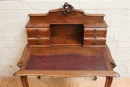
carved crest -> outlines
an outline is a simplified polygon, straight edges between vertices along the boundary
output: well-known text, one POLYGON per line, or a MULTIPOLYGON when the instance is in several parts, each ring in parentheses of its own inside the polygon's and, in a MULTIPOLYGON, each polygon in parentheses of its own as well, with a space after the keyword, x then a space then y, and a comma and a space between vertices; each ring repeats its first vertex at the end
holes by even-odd
POLYGON ((60 9, 62 10, 60 13, 60 15, 64 14, 66 16, 69 14, 73 14, 74 7, 70 4, 68 2, 64 2, 66 3, 62 6, 64 7, 60 9))

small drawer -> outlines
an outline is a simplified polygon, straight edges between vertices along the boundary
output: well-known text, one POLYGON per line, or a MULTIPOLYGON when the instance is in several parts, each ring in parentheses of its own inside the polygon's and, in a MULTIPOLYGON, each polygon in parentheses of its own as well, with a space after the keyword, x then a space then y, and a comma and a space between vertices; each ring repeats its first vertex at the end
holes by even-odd
POLYGON ((27 28, 27 34, 28 38, 40 38, 49 37, 49 28, 27 28))
POLYGON ((49 45, 50 44, 50 40, 48 39, 28 39, 28 45, 49 45))
POLYGON ((85 33, 102 33, 106 34, 107 31, 106 28, 85 28, 84 34, 85 33))
POLYGON ((105 45, 106 44, 106 40, 97 40, 93 39, 95 40, 91 39, 93 40, 84 40, 84 45, 105 45))
POLYGON ((85 32, 84 37, 91 38, 106 38, 106 34, 100 34, 96 33, 98 34, 92 34, 86 33, 85 32))

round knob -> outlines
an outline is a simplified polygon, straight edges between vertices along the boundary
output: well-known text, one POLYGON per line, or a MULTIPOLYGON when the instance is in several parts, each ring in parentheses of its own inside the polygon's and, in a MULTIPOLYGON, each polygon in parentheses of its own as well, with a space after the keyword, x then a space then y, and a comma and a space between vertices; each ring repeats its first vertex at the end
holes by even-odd
POLYGON ((38 35, 37 34, 36 38, 40 38, 42 36, 38 35))
POLYGON ((96 45, 98 43, 96 42, 92 42, 92 45, 96 45))
POLYGON ((37 29, 34 31, 37 33, 41 32, 37 29))
POLYGON ((94 34, 93 38, 97 38, 99 36, 95 35, 94 34))
POLYGON ((92 31, 96 33, 96 32, 100 30, 95 29, 92 31))
POLYGON ((37 45, 41 45, 41 42, 36 42, 37 45))

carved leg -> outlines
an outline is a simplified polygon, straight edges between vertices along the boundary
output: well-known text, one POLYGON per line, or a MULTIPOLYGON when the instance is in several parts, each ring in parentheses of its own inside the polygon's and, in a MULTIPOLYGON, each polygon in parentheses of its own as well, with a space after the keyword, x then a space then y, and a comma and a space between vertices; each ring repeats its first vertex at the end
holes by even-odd
POLYGON ((110 87, 112 83, 113 79, 113 77, 106 77, 106 82, 104 87, 110 87))
POLYGON ((93 80, 96 81, 97 80, 97 76, 94 76, 93 80))
POLYGON ((37 76, 38 79, 41 79, 41 76, 37 76))
POLYGON ((20 77, 23 87, 29 87, 27 79, 27 76, 20 76, 20 77))

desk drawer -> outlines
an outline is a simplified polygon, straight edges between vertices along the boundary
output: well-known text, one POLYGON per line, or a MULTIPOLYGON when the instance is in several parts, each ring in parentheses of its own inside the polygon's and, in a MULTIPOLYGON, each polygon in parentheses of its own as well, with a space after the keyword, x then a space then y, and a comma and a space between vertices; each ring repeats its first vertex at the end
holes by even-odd
POLYGON ((105 45, 106 44, 106 40, 105 39, 101 40, 103 39, 87 39, 89 40, 84 40, 84 45, 105 45))
POLYGON ((50 44, 50 40, 48 39, 28 39, 28 45, 49 45, 50 44))
POLYGON ((99 33, 97 34, 101 33, 104 33, 105 35, 107 31, 106 28, 85 28, 84 34, 85 32, 85 34, 88 33, 99 33))
POLYGON ((100 34, 96 33, 98 34, 92 34, 86 33, 85 32, 84 37, 89 38, 106 38, 106 34, 104 33, 105 34, 100 34))
POLYGON ((49 28, 27 28, 27 34, 28 38, 40 38, 49 37, 49 28))

